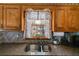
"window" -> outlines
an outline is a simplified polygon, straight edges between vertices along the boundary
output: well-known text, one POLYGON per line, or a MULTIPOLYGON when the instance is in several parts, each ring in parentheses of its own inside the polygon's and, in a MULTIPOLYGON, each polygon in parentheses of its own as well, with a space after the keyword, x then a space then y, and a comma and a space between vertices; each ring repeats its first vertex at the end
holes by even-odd
POLYGON ((26 13, 27 14, 26 19, 26 28, 25 35, 26 33, 25 37, 29 38, 33 38, 37 37, 40 38, 38 37, 43 38, 50 38, 50 18, 51 20, 50 15, 51 17, 50 10, 49 9, 39 10, 28 9, 26 13))

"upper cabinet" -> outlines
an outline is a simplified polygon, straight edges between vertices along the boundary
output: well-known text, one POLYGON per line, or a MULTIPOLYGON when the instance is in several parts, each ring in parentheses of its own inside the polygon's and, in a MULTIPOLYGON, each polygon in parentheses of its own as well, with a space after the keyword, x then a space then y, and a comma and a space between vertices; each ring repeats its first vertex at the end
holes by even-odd
POLYGON ((0 26, 1 30, 3 26, 3 8, 1 4, 0 6, 0 26))
POLYGON ((65 26, 65 22, 64 24, 65 20, 65 8, 56 8, 55 13, 54 17, 55 15, 54 22, 54 31, 59 32, 61 32, 65 30, 64 28, 65 26))
POLYGON ((20 30, 21 28, 21 21, 20 10, 20 6, 14 5, 5 5, 4 8, 4 29, 16 30, 20 30))
POLYGON ((79 31, 79 7, 69 7, 67 12, 68 18, 67 20, 68 22, 67 21, 69 32, 75 32, 79 31))
POLYGON ((56 8, 55 13, 54 17, 55 15, 54 22, 54 31, 59 32, 78 32, 79 30, 79 7, 75 7, 69 6, 71 7, 68 6, 66 7, 61 7, 63 8, 60 7, 56 8))

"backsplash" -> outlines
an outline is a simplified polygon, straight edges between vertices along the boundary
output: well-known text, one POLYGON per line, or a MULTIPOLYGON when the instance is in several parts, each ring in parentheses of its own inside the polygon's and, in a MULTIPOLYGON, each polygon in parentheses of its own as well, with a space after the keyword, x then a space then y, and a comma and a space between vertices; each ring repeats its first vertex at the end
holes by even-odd
POLYGON ((13 42, 18 41, 23 39, 23 32, 16 32, 12 31, 14 32, 10 31, 0 31, 0 42, 13 42))

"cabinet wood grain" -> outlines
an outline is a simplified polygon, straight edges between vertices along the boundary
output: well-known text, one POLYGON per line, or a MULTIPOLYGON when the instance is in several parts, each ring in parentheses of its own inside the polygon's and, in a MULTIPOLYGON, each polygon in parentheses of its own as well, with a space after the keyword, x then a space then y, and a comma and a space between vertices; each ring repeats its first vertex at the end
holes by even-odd
POLYGON ((4 14, 5 14, 4 19, 5 17, 4 21, 5 23, 4 24, 4 28, 7 29, 14 29, 12 30, 16 29, 14 30, 20 30, 21 27, 20 24, 21 26, 20 21, 20 7, 16 5, 14 6, 15 5, 10 6, 12 5, 8 6, 5 6, 4 11, 5 9, 4 14))
POLYGON ((65 20, 65 9, 63 8, 56 8, 55 15, 54 14, 55 18, 54 21, 55 19, 55 31, 59 32, 63 32, 65 29, 64 30, 65 22, 64 24, 65 20))
POLYGON ((0 28, 4 27, 3 26, 3 8, 1 4, 0 6, 0 28))

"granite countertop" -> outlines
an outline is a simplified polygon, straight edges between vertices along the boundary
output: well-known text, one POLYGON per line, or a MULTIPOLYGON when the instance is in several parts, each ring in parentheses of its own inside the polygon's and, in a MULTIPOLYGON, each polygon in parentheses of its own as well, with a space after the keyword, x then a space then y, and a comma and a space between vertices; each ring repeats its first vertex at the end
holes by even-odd
POLYGON ((1 42, 4 43, 20 43, 33 44, 51 44, 52 43, 50 39, 25 39, 21 40, 13 42, 1 42))

